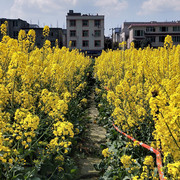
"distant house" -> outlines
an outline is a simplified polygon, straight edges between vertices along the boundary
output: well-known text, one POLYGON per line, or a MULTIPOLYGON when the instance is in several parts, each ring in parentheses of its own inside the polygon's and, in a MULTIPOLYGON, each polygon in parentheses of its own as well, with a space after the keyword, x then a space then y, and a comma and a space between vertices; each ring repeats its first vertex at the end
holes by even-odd
POLYGON ((130 25, 134 23, 134 24, 138 24, 142 22, 124 22, 121 27, 120 38, 120 42, 126 41, 127 43, 129 36, 129 29, 128 29, 130 25))
MULTIPOLYGON (((62 28, 50 28, 50 32, 48 37, 47 38, 50 42, 51 40, 51 45, 52 47, 55 46, 55 42, 57 38, 59 47, 62 47, 63 45, 63 33, 62 28)), ((43 34, 43 28, 21 28, 26 31, 27 34, 29 30, 32 29, 36 32, 36 41, 35 45, 40 48, 41 47, 42 47, 45 40, 43 34)))
POLYGON ((70 10, 66 17, 67 33, 67 46, 69 47, 69 42, 71 42, 71 46, 70 48, 76 48, 91 54, 92 53, 98 53, 102 51, 103 48, 104 50, 104 16, 102 15, 91 15, 85 14, 81 15, 81 13, 74 13, 74 11, 72 10, 70 10))
MULTIPOLYGON (((6 20, 8 23, 8 28, 7 35, 8 35, 12 38, 16 39, 18 38, 18 34, 21 29, 26 31, 27 34, 30 29, 34 29, 36 33, 36 41, 35 45, 40 48, 41 47, 43 46, 44 41, 43 32, 43 28, 41 28, 36 24, 30 24, 23 20, 19 19, 11 19, 1 18, 0 21, 0 25, 4 23, 6 20)), ((56 39, 58 39, 59 47, 66 46, 66 42, 65 44, 66 38, 66 31, 61 28, 50 28, 50 31, 48 39, 49 40, 51 41, 51 45, 54 46, 55 44, 56 39)), ((0 32, 0 40, 2 39, 2 35, 0 32)))
POLYGON ((156 47, 163 46, 165 37, 168 35, 171 35, 174 43, 174 45, 180 44, 180 23, 179 21, 175 22, 176 21, 170 22, 159 22, 153 21, 151 22, 127 22, 123 23, 122 29, 121 32, 121 41, 127 41, 127 45, 128 49, 130 47, 130 43, 134 41, 137 45, 141 46, 140 45, 143 40, 147 40, 151 45, 152 47, 156 47))
MULTIPOLYGON (((7 35, 8 35, 12 38, 18 39, 16 38, 18 38, 18 34, 20 30, 20 29, 25 28, 29 28, 30 24, 25 21, 20 19, 11 19, 1 18, 0 21, 0 26, 6 21, 8 22, 7 35)), ((2 35, 0 32, 0 40, 2 39, 2 35)))
POLYGON ((120 38, 121 28, 113 28, 113 36, 112 34, 113 38, 112 36, 113 42, 114 43, 120 43, 120 38))

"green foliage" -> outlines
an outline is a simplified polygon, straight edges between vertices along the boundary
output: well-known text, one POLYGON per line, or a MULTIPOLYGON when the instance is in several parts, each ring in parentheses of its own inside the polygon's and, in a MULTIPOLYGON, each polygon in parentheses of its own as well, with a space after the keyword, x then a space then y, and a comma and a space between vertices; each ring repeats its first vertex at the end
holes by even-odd
MULTIPOLYGON (((109 153, 110 151, 110 156, 106 158, 102 156, 102 160, 100 164, 96 165, 96 169, 100 171, 101 171, 101 176, 100 180, 108 179, 109 180, 129 180, 133 178, 134 176, 139 175, 143 170, 143 164, 144 158, 148 155, 152 155, 152 153, 148 150, 138 145, 134 145, 133 142, 117 131, 115 129, 112 124, 113 120, 111 115, 113 107, 108 103, 106 99, 102 97, 104 93, 108 93, 105 91, 107 90, 101 89, 101 93, 97 94, 96 93, 95 99, 98 105, 99 103, 100 105, 96 107, 98 107, 99 113, 98 123, 102 125, 106 128, 107 133, 106 137, 107 139, 107 143, 102 145, 102 150, 106 148, 108 148, 109 153), (131 156, 132 162, 130 166, 131 167, 126 168, 124 167, 122 162, 121 161, 121 156, 122 158, 124 154, 125 155, 131 156)), ((137 139, 141 137, 145 137, 141 141, 145 141, 149 142, 152 138, 152 128, 153 124, 149 124, 149 128, 142 123, 143 124, 139 124, 144 131, 139 132, 138 128, 134 133, 134 134, 137 139)), ((148 121, 151 122, 152 118, 148 121)), ((154 161, 155 159, 155 154, 154 156, 154 161)), ((154 173, 157 174, 157 172, 154 173)))

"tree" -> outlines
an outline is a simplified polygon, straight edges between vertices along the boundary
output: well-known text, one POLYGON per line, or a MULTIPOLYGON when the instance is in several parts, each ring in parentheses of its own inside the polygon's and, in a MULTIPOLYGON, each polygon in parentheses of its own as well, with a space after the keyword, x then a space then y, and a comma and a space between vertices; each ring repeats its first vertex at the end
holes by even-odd
POLYGON ((134 44, 134 47, 138 49, 140 48, 144 49, 144 48, 149 46, 152 47, 151 42, 152 44, 151 39, 147 38, 146 38, 142 40, 133 40, 134 44))
POLYGON ((108 37, 105 37, 104 44, 104 50, 111 49, 112 49, 112 39, 108 37))
POLYGON ((148 38, 141 40, 140 45, 143 50, 144 48, 149 46, 152 47, 151 42, 152 41, 148 38))

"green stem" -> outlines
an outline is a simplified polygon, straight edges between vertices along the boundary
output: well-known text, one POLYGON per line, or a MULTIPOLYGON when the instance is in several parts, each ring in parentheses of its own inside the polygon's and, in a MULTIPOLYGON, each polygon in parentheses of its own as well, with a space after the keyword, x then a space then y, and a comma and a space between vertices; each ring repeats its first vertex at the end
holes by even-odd
POLYGON ((169 131, 169 132, 171 135, 175 143, 180 150, 180 147, 177 142, 172 133, 167 123, 165 122, 166 125, 169 131))
MULTIPOLYGON (((172 133, 167 123, 164 121, 169 131, 169 132, 173 139, 177 147, 180 149, 180 147, 177 142, 172 133)), ((162 112, 161 114, 164 120, 164 118, 162 112)))
POLYGON ((51 175, 48 179, 48 180, 52 179, 50 178, 53 177, 53 176, 56 171, 58 167, 59 166, 57 166, 51 175))
POLYGON ((49 129, 53 123, 53 121, 46 130, 36 141, 31 147, 31 148, 44 136, 49 129))

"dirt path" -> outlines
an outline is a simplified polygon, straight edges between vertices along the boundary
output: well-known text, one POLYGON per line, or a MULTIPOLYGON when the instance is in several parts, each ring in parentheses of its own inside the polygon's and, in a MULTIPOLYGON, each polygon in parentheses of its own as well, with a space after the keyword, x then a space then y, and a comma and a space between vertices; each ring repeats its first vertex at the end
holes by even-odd
POLYGON ((98 111, 95 104, 94 98, 94 94, 93 92, 90 96, 89 100, 90 106, 88 110, 90 119, 89 122, 88 127, 85 133, 87 137, 86 136, 86 140, 82 145, 82 149, 87 150, 87 152, 85 155, 85 157, 78 160, 79 168, 80 175, 78 180, 97 180, 99 176, 99 172, 95 170, 94 165, 95 164, 100 163, 101 159, 99 158, 102 150, 101 149, 100 147, 101 143, 105 143, 106 139, 105 137, 106 133, 106 130, 102 127, 101 127, 97 124, 96 123, 96 119, 98 115, 98 111))

